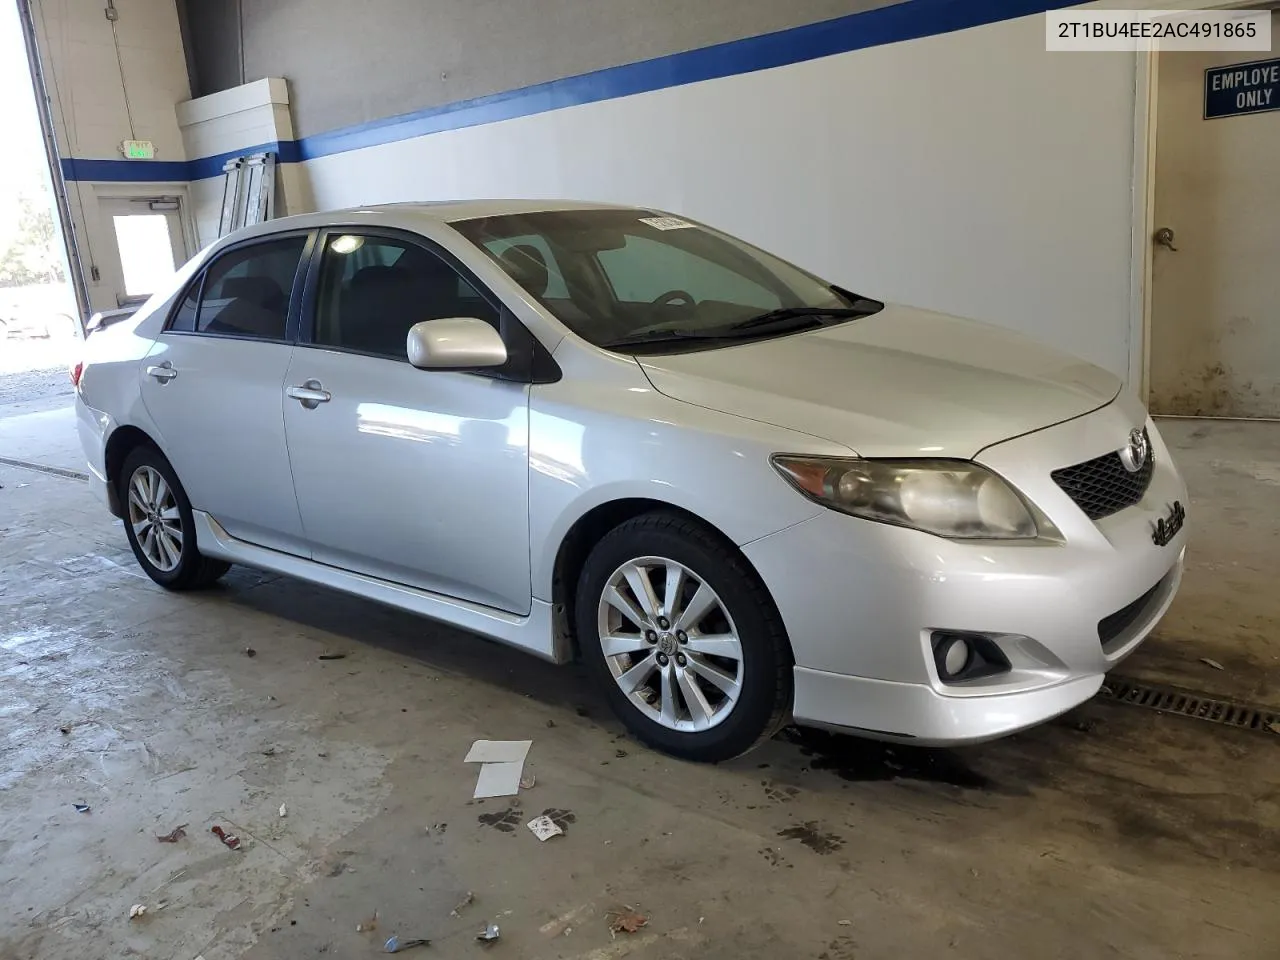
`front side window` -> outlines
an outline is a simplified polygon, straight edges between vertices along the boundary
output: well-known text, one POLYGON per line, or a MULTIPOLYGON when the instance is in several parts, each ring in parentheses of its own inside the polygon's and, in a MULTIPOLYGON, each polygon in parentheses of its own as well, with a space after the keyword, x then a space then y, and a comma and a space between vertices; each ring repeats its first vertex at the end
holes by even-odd
POLYGON ((398 238, 353 234, 332 234, 326 242, 321 264, 313 344, 405 360, 408 329, 418 322, 449 317, 475 317, 499 327, 500 315, 470 282, 448 263, 416 243, 398 238))
POLYGON ((733 237, 687 221, 649 211, 626 209, 589 209, 505 215, 455 222, 451 226, 490 256, 515 281, 574 332, 596 345, 633 352, 696 349, 783 334, 866 316, 884 305, 837 289, 801 269, 733 237))
POLYGON ((169 330, 280 341, 285 340, 291 292, 306 240, 306 236, 293 236, 237 248, 221 255, 208 266, 202 280, 193 284, 172 318, 169 330))

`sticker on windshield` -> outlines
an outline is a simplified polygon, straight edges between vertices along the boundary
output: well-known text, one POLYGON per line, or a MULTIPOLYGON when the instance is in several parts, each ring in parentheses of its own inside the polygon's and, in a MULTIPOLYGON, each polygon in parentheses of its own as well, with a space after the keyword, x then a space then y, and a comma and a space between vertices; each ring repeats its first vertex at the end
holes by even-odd
POLYGON ((640 218, 640 222, 648 225, 662 231, 689 228, 693 228, 695 225, 674 217, 649 217, 647 218, 640 218))

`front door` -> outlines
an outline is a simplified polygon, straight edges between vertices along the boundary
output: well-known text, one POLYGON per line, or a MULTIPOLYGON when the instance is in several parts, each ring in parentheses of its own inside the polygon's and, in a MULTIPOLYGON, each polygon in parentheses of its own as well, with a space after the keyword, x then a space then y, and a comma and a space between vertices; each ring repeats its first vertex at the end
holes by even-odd
POLYGON ((326 239, 303 329, 286 378, 285 425, 298 504, 314 560, 514 613, 528 613, 531 604, 528 525, 528 384, 473 373, 417 370, 406 361, 406 334, 418 320, 469 315, 499 325, 499 309, 453 266, 426 245, 402 236, 331 232, 326 239))
POLYGON ((308 237, 302 233, 234 247, 215 258, 188 286, 168 324, 138 370, 144 403, 158 429, 161 448, 172 464, 195 509, 206 511, 237 539, 304 556, 307 552, 290 471, 282 411, 284 382, 292 353, 288 325, 292 292, 308 237))
MULTIPOLYGON (((1149 369, 1150 407, 1157 414, 1257 418, 1280 418, 1280 272, 1275 261, 1280 249, 1280 57, 1243 65, 1258 55, 1190 52, 1161 53, 1158 70, 1155 183, 1155 227, 1149 369)), ((1272 14, 1272 31, 1280 31, 1280 14, 1272 14)))
POLYGON ((118 307, 143 303, 152 293, 163 288, 178 267, 188 259, 182 224, 181 201, 175 197, 146 197, 142 198, 104 198, 100 200, 100 213, 109 222, 115 257, 107 257, 104 265, 109 275, 105 278, 114 289, 118 307))

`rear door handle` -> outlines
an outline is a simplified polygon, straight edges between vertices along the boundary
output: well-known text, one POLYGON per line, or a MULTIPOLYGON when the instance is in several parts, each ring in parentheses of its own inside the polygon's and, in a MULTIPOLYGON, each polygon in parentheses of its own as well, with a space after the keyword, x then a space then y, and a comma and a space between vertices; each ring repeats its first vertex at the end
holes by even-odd
POLYGON ((165 361, 161 364, 148 366, 146 370, 147 375, 155 379, 163 384, 175 378, 178 374, 169 361, 165 361))
POLYGON ((286 396, 298 400, 304 408, 314 409, 321 403, 329 402, 331 398, 331 393, 323 389, 322 384, 318 381, 313 379, 307 381, 303 384, 290 386, 286 390, 286 396))

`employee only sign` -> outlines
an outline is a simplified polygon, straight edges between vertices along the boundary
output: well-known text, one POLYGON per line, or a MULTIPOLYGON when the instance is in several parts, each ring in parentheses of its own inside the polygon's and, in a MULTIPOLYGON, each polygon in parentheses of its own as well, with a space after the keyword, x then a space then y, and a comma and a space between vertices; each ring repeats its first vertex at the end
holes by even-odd
POLYGON ((1204 118, 1208 119, 1280 110, 1280 58, 1211 68, 1205 70, 1205 87, 1204 118))

